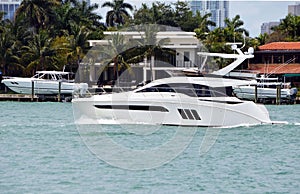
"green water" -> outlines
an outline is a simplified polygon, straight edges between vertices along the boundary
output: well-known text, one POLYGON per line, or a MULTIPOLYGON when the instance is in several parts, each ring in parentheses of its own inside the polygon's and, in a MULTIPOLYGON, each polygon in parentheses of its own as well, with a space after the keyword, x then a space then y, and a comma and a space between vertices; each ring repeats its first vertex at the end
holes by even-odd
MULTIPOLYGON (((286 106, 268 106, 272 120, 280 120, 289 121, 288 125, 268 125, 222 129, 212 129, 219 131, 216 141, 206 154, 199 156, 199 148, 208 129, 204 128, 197 128, 192 140, 188 147, 174 159, 159 167, 148 170, 127 170, 109 165, 87 147, 73 120, 71 103, 30 103, 0 102, 0 193, 299 193, 300 189, 300 105, 286 106)), ((159 145, 171 137, 174 132, 175 128, 165 126, 160 128, 151 136, 137 136, 117 126, 104 126, 106 133, 88 134, 94 137, 106 135, 118 142, 132 148, 146 149, 146 147, 159 145)), ((139 125, 130 127, 143 128, 139 125)))

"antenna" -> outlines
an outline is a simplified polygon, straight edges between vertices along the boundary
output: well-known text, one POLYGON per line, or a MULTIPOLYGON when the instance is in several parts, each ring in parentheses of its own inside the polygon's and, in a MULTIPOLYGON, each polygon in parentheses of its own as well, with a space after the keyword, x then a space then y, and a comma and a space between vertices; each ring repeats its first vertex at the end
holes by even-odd
POLYGON ((243 38, 244 42, 241 48, 240 49, 244 48, 246 43, 246 38, 245 31, 243 31, 243 38))

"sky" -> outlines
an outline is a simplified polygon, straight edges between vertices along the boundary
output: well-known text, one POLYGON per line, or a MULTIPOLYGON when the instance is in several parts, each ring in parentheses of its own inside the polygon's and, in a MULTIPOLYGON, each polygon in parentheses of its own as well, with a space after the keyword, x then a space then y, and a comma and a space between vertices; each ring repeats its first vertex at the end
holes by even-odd
MULTIPOLYGON (((260 30, 262 23, 266 22, 270 22, 279 21, 284 18, 288 15, 288 5, 295 5, 296 3, 300 3, 300 0, 296 1, 263 1, 257 0, 251 1, 239 0, 241 1, 235 0, 230 0, 229 9, 229 17, 231 19, 237 15, 241 15, 241 20, 244 21, 244 28, 250 32, 250 37, 256 37, 260 34, 260 30)), ((151 0, 144 1, 132 0, 125 0, 123 1, 129 3, 138 8, 139 8, 141 4, 146 2, 151 4, 151 0)), ((107 1, 113 1, 111 0, 91 0, 91 3, 98 3, 100 8, 102 4, 107 1)), ((106 12, 108 10, 100 9, 99 12, 102 17, 105 18, 106 12)), ((168 0, 166 1, 160 0, 157 1, 168 3, 176 2, 178 0, 168 0)))

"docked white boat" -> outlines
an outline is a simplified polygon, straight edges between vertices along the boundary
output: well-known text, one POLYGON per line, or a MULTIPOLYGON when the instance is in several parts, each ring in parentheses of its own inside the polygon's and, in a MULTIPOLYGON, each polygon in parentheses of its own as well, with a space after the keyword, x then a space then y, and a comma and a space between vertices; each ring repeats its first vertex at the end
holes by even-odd
POLYGON ((232 91, 232 86, 243 84, 240 80, 226 79, 210 77, 172 77, 163 79, 156 80, 142 87, 130 92, 96 95, 89 98, 81 98, 73 99, 73 108, 76 124, 83 124, 151 124, 168 125, 191 126, 203 126, 218 127, 242 125, 246 124, 251 125, 266 123, 271 123, 268 112, 263 105, 258 105, 251 101, 243 101, 237 98, 228 96, 232 91))
POLYGON ((262 77, 264 78, 258 78, 258 82, 255 84, 243 85, 235 87, 233 91, 236 96, 241 99, 251 100, 255 100, 255 96, 257 95, 257 99, 262 100, 273 100, 277 98, 279 95, 282 100, 292 100, 296 97, 297 91, 298 93, 297 88, 291 88, 291 87, 290 83, 284 83, 278 82, 278 78, 266 78, 262 77))
POLYGON ((52 95, 60 93, 63 94, 67 94, 71 95, 74 91, 83 95, 89 86, 85 83, 74 83, 74 80, 70 79, 70 72, 54 71, 37 71, 35 75, 31 78, 27 78, 15 77, 2 80, 2 81, 8 88, 17 93, 24 94, 32 94, 32 89, 34 89, 34 94, 43 95, 52 95))

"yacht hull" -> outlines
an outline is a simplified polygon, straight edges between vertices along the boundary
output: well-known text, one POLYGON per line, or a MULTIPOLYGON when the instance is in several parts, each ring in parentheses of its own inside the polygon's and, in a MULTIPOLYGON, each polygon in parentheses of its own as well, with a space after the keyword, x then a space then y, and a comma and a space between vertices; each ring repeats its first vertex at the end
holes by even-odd
POLYGON ((258 105, 249 101, 245 102, 231 97, 223 98, 195 98, 176 93, 132 93, 128 93, 97 95, 90 98, 83 98, 73 99, 73 110, 76 124, 139 124, 162 125, 190 126, 209 127, 221 127, 245 125, 253 125, 265 123, 271 123, 267 109, 262 105, 258 105))

